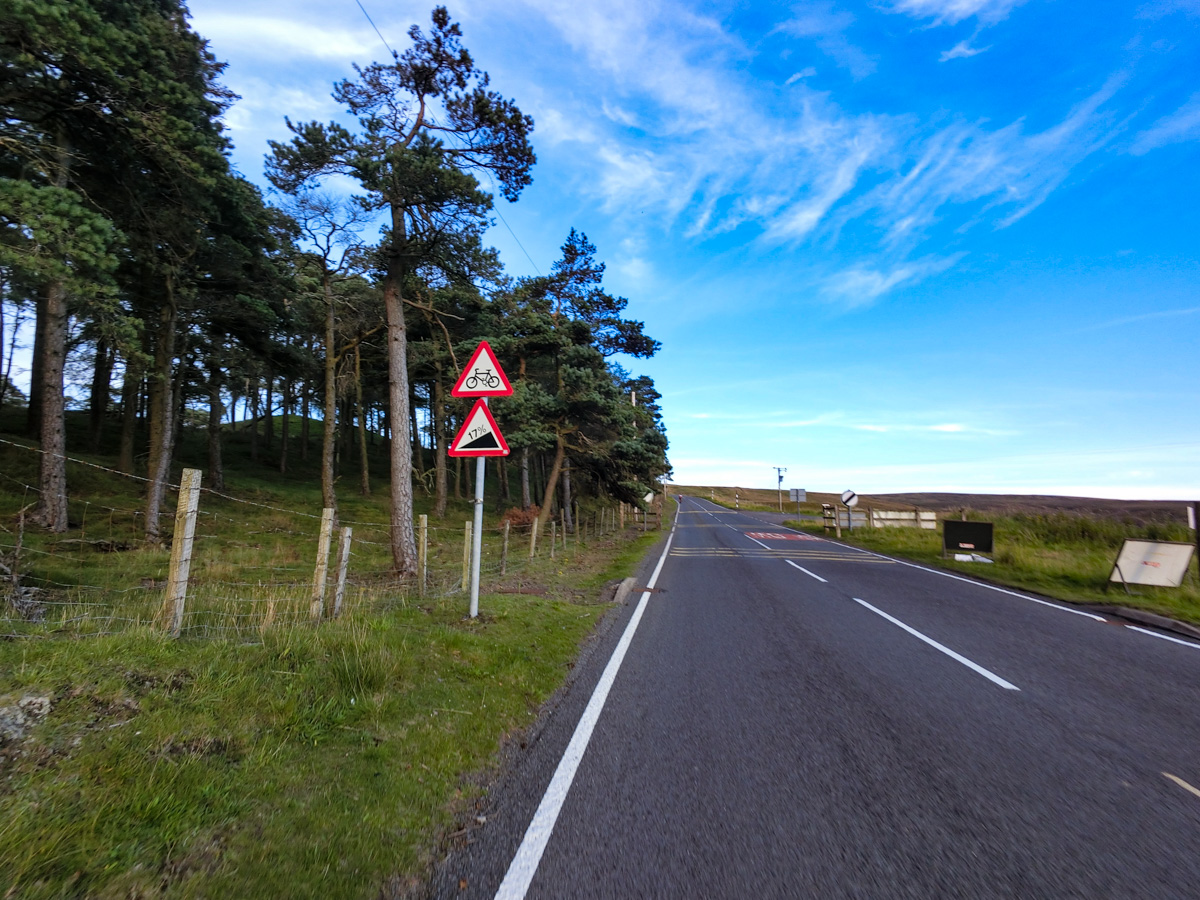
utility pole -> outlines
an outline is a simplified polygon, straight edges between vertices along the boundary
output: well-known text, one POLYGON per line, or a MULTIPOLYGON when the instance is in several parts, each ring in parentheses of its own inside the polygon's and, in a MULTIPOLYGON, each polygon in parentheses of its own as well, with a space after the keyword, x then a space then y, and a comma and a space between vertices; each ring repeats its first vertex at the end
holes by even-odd
POLYGON ((783 474, 787 471, 787 467, 774 467, 777 472, 777 486, 778 494, 779 512, 783 513, 782 500, 782 486, 783 474))

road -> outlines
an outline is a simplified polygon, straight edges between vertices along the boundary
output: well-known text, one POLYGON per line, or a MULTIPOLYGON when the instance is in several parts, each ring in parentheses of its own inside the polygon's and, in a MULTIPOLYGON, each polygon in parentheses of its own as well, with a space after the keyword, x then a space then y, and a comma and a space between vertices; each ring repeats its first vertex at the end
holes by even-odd
POLYGON ((520 898, 763 897, 1200 897, 1200 645, 1103 620, 1020 592, 1009 592, 791 531, 696 498, 684 498, 665 554, 656 559, 655 591, 635 594, 577 667, 575 677, 491 797, 485 821, 442 865, 432 890, 439 896, 520 898))

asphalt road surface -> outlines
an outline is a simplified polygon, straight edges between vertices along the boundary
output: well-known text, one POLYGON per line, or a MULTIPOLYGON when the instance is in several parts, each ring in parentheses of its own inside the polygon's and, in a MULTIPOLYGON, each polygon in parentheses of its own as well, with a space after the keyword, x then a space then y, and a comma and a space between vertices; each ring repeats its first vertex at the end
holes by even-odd
POLYGON ((1200 897, 1200 644, 1129 627, 1018 592, 1009 592, 794 532, 696 498, 684 498, 665 553, 654 555, 636 591, 577 666, 573 678, 490 797, 485 817, 443 864, 431 889, 440 897, 619 898, 1200 897))

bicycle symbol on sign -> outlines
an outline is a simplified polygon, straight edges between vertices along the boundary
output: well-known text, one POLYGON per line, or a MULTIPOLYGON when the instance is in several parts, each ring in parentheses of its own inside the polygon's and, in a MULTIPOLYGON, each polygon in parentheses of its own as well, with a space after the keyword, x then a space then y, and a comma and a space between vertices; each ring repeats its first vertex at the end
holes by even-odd
POLYGON ((481 388, 495 389, 501 386, 501 379, 493 372, 477 368, 467 379, 464 386, 468 390, 477 390, 481 388))

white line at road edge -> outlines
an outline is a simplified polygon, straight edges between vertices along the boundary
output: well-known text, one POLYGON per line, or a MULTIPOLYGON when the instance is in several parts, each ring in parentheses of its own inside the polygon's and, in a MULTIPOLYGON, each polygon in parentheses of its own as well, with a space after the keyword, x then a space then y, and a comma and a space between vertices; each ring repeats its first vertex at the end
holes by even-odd
POLYGON ((870 604, 858 598, 852 598, 858 603, 928 644, 1005 689, 1019 691, 1020 689, 1014 685, 909 626, 870 604))
POLYGON ((1200 645, 1194 642, 1181 639, 1165 635, 1136 626, 1130 625, 1125 626, 1132 630, 1154 637, 1191 647, 1195 649, 1200 649, 1200 645))
POLYGON ((532 881, 604 705, 667 557, 678 523, 678 506, 677 515, 665 547, 639 603, 600 678, 515 855, 495 896, 496 900, 523 900, 532 881))
POLYGON ((803 567, 800 566, 791 560, 786 560, 787 563, 800 571, 822 583, 828 583, 827 580, 819 576, 803 567))

